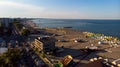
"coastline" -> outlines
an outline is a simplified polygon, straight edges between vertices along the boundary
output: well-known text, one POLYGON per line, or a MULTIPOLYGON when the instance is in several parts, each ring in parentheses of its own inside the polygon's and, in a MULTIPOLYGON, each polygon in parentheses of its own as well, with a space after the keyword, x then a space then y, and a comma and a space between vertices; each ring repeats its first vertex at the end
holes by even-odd
POLYGON ((120 49, 119 51, 120 45, 120 40, 119 40, 115 37, 110 36, 106 36, 102 34, 91 33, 91 32, 80 31, 69 28, 40 28, 32 27, 35 29, 40 31, 41 32, 43 32, 45 33, 34 34, 32 35, 37 35, 38 37, 42 35, 43 36, 49 36, 54 37, 57 41, 56 43, 55 41, 55 46, 60 48, 63 47, 64 47, 64 52, 60 53, 59 54, 60 57, 63 57, 69 54, 70 55, 71 55, 75 58, 74 61, 76 61, 75 59, 81 60, 81 62, 85 60, 87 64, 88 62, 88 60, 95 57, 106 57, 111 61, 113 61, 119 59, 120 53, 120 49), (89 55, 83 59, 82 60, 83 55, 82 57, 83 53, 79 50, 89 48, 91 47, 94 47, 101 51, 96 52, 89 55), (51 34, 53 35, 49 35, 49 33, 51 34), (78 41, 79 39, 80 41, 80 42, 78 41), (43 30, 41 31, 40 30, 43 30))
POLYGON ((77 30, 80 31, 84 31, 82 32, 87 31, 89 31, 90 32, 103 34, 107 36, 112 36, 120 38, 120 28, 119 30, 120 26, 119 28, 120 24, 119 22, 120 20, 93 20, 95 19, 91 20, 89 20, 85 19, 87 20, 83 19, 85 20, 79 19, 80 20, 65 19, 67 20, 59 19, 54 20, 48 19, 50 20, 44 19, 45 20, 40 19, 36 19, 36 21, 32 20, 38 25, 43 28, 47 28, 45 27, 52 28, 60 28, 69 27, 73 27, 71 29, 77 30), (63 22, 60 22, 61 21, 63 22))
POLYGON ((113 36, 102 34, 104 33, 96 33, 88 31, 82 30, 72 29, 74 28, 70 26, 58 27, 50 28, 48 27, 44 28, 40 28, 40 26, 36 23, 30 20, 30 21, 27 22, 28 25, 34 28, 41 29, 65 29, 73 31, 76 31, 84 33, 84 32, 91 33, 94 35, 95 34, 101 34, 106 37, 111 37, 116 38, 120 40, 120 37, 113 36), (29 24, 29 22, 30 22, 30 23, 29 24))

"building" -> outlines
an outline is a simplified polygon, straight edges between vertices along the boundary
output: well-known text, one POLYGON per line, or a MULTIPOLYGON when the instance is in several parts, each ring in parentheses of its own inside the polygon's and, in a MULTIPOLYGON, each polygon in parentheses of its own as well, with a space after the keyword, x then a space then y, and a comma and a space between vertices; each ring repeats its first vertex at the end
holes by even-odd
POLYGON ((39 42, 39 39, 35 39, 34 46, 38 51, 42 51, 43 49, 43 44, 40 40, 39 42))
POLYGON ((53 38, 48 36, 42 36, 44 37, 39 37, 35 39, 35 43, 34 46, 38 51, 42 51, 47 52, 51 51, 55 49, 55 41, 57 41, 53 38))
POLYGON ((9 23, 13 22, 15 20, 11 18, 0 18, 0 23, 4 23, 7 28, 9 25, 9 23))

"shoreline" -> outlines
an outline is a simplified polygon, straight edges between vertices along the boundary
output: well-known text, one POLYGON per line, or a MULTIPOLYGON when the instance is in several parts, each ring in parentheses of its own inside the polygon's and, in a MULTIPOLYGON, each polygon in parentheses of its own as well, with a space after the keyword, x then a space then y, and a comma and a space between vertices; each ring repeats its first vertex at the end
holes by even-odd
POLYGON ((120 39, 120 37, 107 34, 108 35, 101 33, 97 33, 89 31, 83 30, 79 30, 71 28, 58 27, 54 27, 50 28, 52 27, 48 27, 44 28, 46 27, 42 28, 38 27, 40 29, 47 29, 45 28, 54 29, 66 29, 76 31, 83 32, 87 32, 95 34, 104 34, 102 35, 112 37, 120 39))
MULTIPOLYGON (((64 48, 64 52, 62 52, 58 55, 61 57, 63 57, 69 54, 70 56, 71 54, 74 58, 75 59, 81 60, 83 53, 79 50, 84 49, 91 47, 94 47, 98 49, 99 50, 103 50, 101 51, 96 52, 91 55, 89 55, 82 60, 90 61, 88 60, 95 57, 106 57, 110 60, 113 61, 114 58, 115 59, 119 59, 120 54, 119 51, 120 53, 119 47, 120 49, 120 40, 117 40, 115 37, 111 36, 106 36, 102 34, 93 33, 84 31, 80 31, 69 28, 39 28, 40 31, 41 29, 44 33, 38 33, 37 35, 38 37, 42 35, 44 36, 48 36, 46 35, 48 34, 43 34, 45 33, 49 33, 53 35, 48 35, 49 36, 50 36, 54 37, 57 41, 56 43, 55 41, 55 46, 60 48, 63 47, 64 47, 63 50, 64 48), (76 41, 80 39, 82 41, 78 42, 80 41, 76 41), (111 59, 112 57, 113 59, 111 59)), ((37 30, 38 30, 38 28, 32 27, 37 30)), ((32 34, 35 35, 37 34, 32 34)))
MULTIPOLYGON (((107 22, 109 22, 109 20, 104 22, 106 22, 106 23, 102 24, 104 23, 100 21, 98 21, 98 22, 94 20, 91 21, 87 20, 81 21, 83 20, 81 20, 77 22, 76 21, 74 25, 74 23, 69 23, 72 22, 72 21, 67 20, 69 21, 65 20, 67 21, 62 20, 60 20, 65 22, 63 23, 64 22, 59 22, 59 20, 55 20, 54 22, 54 20, 44 21, 41 20, 41 21, 34 21, 34 23, 38 24, 36 25, 41 24, 39 26, 43 28, 47 28, 45 27, 50 28, 59 28, 70 27, 72 29, 79 31, 83 31, 84 32, 85 31, 97 33, 103 34, 107 36, 111 36, 120 38, 120 30, 117 28, 119 28, 119 24, 116 24, 117 23, 119 22, 117 21, 111 21, 110 24, 108 23, 107 22), (90 23, 92 24, 84 24, 84 22, 90 23), (111 22, 115 22, 115 24, 114 23, 111 22), (92 22, 93 21, 95 22, 92 22), (107 26, 109 27, 106 27, 107 26), (105 27, 107 28, 104 28, 105 27)), ((38 19, 36 20, 40 20, 41 19, 38 19)))
POLYGON ((27 23, 28 25, 34 28, 40 29, 44 29, 48 28, 53 29, 67 29, 76 31, 83 32, 87 32, 95 34, 104 34, 102 35, 107 36, 117 38, 120 40, 120 37, 107 34, 99 33, 92 32, 90 31, 82 30, 74 29, 74 28, 70 26, 64 27, 41 27, 38 25, 36 24, 38 23, 33 22, 35 21, 29 20, 27 23), (29 22, 30 22, 30 23, 29 24, 29 22))

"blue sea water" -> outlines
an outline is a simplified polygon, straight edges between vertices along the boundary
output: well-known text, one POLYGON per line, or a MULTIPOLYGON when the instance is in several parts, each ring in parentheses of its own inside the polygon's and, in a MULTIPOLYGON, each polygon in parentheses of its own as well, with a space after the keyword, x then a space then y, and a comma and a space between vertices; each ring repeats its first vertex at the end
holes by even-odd
POLYGON ((72 27, 72 29, 83 31, 87 31, 97 33, 101 33, 107 35, 118 37, 120 38, 120 20, 87 20, 83 19, 85 20, 81 19, 34 19, 36 20, 32 20, 39 25, 39 26, 45 28, 43 27, 54 28, 58 27, 56 28, 61 27, 72 27))

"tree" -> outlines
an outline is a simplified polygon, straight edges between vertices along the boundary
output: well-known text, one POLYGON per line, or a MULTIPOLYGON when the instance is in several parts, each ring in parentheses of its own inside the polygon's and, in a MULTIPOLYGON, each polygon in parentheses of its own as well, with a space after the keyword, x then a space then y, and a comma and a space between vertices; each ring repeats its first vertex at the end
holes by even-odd
POLYGON ((13 25, 15 25, 15 27, 19 30, 21 30, 23 26, 20 22, 22 21, 15 19, 14 20, 13 25))
POLYGON ((8 49, 8 51, 4 53, 0 56, 0 67, 17 67, 17 64, 21 57, 21 53, 19 49, 15 48, 13 49, 8 49))
POLYGON ((18 23, 16 25, 17 29, 21 30, 22 28, 22 24, 18 23))
POLYGON ((11 28, 7 28, 7 31, 6 33, 9 37, 12 33, 12 29, 11 28))
POLYGON ((0 22, 0 35, 2 35, 4 28, 4 24, 0 22))
POLYGON ((31 33, 30 32, 28 29, 22 29, 21 32, 22 35, 27 36, 31 33))
POLYGON ((0 27, 4 27, 6 25, 4 23, 0 22, 0 27))

